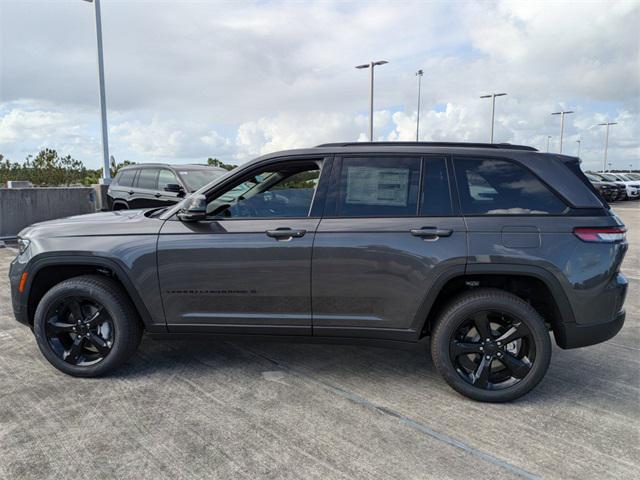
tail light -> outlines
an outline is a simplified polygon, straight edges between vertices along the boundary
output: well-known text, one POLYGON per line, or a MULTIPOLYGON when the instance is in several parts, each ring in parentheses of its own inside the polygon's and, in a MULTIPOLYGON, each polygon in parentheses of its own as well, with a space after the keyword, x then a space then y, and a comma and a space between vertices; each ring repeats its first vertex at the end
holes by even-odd
POLYGON ((591 228, 574 228, 574 234, 581 240, 586 242, 613 243, 623 241, 625 237, 626 228, 622 227, 595 227, 591 228))

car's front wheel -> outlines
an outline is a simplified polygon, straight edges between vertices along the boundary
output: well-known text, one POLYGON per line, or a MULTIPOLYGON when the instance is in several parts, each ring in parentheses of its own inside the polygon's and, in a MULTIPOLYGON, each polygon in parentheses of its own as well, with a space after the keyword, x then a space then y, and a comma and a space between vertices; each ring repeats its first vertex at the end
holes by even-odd
POLYGON ((431 339, 431 353, 436 368, 450 386, 460 393, 475 400, 489 402, 501 402, 510 401, 527 393, 539 383, 547 371, 551 355, 551 344, 548 331, 541 316, 527 303, 513 294, 498 289, 480 289, 462 294, 444 309, 438 320, 431 339))
POLYGON ((72 278, 55 285, 43 297, 39 303, 34 316, 34 331, 38 346, 45 357, 52 365, 63 372, 73 376, 92 377, 104 374, 118 367, 134 353, 141 339, 142 327, 136 311, 128 297, 119 284, 110 278, 99 275, 86 275, 72 278))

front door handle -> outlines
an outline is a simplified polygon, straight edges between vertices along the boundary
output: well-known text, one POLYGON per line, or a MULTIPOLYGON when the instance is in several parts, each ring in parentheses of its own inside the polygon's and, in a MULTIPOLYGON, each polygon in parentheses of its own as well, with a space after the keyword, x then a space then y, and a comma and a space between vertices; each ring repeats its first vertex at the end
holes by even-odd
POLYGON ((133 195, 134 193, 134 191, 132 190, 128 192, 129 195, 133 195))
POLYGON ((452 233, 452 229, 442 229, 435 227, 423 227, 419 229, 411 229, 410 232, 413 236, 421 237, 428 240, 436 240, 440 237, 449 237, 452 233))
POLYGON ((267 236, 280 240, 289 240, 292 238, 298 238, 302 237, 306 234, 306 230, 302 229, 298 229, 294 230, 289 228, 278 228, 278 229, 266 231, 267 236))
POLYGON ((155 198, 160 198, 161 196, 161 194, 159 193, 157 193, 155 194, 154 195, 155 198))

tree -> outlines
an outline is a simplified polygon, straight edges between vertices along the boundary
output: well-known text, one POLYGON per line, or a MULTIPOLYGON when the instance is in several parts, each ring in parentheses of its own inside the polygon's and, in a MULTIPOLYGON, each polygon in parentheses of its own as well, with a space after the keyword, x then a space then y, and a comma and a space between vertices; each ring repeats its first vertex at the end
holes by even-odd
POLYGON ((214 166, 217 167, 222 168, 228 171, 232 170, 237 167, 236 166, 231 164, 226 164, 216 158, 212 158, 210 156, 207 160, 207 164, 210 166, 214 166))

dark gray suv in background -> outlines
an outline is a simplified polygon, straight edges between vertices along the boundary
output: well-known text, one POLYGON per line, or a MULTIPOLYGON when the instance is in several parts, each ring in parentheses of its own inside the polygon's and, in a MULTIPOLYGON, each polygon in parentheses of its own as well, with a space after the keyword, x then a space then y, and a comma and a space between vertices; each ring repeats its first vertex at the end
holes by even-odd
POLYGON ((416 342, 429 335, 433 361, 445 380, 457 391, 476 400, 499 402, 515 399, 532 389, 545 375, 551 356, 550 330, 560 348, 577 348, 611 339, 623 326, 627 282, 619 270, 627 247, 624 226, 581 172, 578 158, 539 152, 530 147, 502 144, 412 143, 343 143, 275 153, 247 163, 199 190, 174 207, 92 214, 33 225, 20 233, 20 251, 10 270, 14 313, 19 321, 32 327, 41 352, 55 367, 70 375, 92 377, 111 371, 134 354, 142 334, 257 335, 364 341, 416 342))
POLYGON ((107 205, 109 210, 135 209, 169 206, 181 201, 188 193, 192 193, 226 173, 225 169, 217 167, 202 165, 175 165, 146 163, 123 167, 118 173, 108 188, 107 197, 107 205))

